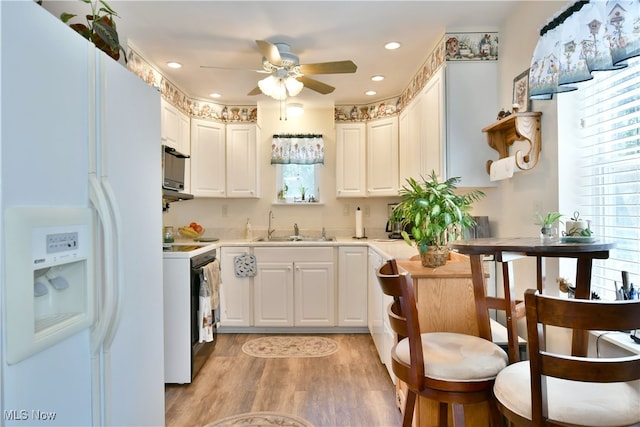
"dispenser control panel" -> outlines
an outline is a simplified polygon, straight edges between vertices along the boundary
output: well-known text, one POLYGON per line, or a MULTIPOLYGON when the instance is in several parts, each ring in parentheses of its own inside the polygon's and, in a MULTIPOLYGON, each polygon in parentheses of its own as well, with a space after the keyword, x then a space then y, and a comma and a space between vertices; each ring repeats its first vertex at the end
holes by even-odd
POLYGON ((4 281, 5 292, 4 307, 7 320, 6 359, 9 364, 17 363, 33 354, 37 353, 70 336, 90 327, 94 320, 95 290, 94 259, 94 237, 93 210, 89 208, 59 207, 13 207, 5 209, 5 249, 4 253, 6 270, 4 281))

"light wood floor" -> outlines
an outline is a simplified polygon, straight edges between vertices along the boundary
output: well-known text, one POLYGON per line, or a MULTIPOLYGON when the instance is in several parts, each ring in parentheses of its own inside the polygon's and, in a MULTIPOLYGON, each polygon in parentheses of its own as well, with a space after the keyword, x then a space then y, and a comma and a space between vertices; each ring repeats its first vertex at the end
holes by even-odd
POLYGON ((244 412, 271 411, 284 412, 305 418, 317 427, 334 427, 343 426, 354 427, 401 426, 401 415, 395 404, 395 388, 384 366, 380 363, 370 334, 357 334, 323 335, 338 341, 339 351, 327 357, 270 359, 250 357, 242 352, 242 346, 247 340, 262 336, 258 334, 220 334, 214 352, 192 383, 187 385, 165 385, 166 426, 203 426, 218 419, 244 412))

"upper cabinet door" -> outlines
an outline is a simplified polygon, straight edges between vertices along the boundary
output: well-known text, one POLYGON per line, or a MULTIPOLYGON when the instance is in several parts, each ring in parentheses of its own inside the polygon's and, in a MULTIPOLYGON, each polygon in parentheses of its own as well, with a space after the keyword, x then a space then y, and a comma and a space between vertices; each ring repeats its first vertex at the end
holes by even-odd
POLYGON ((257 184, 257 131, 256 124, 228 124, 226 130, 227 144, 227 197, 244 198, 254 198, 258 197, 257 184))
POLYGON ((446 177, 445 164, 445 142, 446 138, 445 111, 444 72, 442 66, 428 82, 420 95, 421 101, 421 110, 420 135, 422 155, 420 156, 421 160, 421 174, 427 177, 433 170, 440 179, 446 177))
POLYGON ((173 148, 183 154, 190 155, 190 121, 188 116, 162 98, 161 103, 161 136, 162 144, 173 148))
POLYGON ((398 196, 398 190, 398 116, 368 122, 367 127, 367 196, 398 196))
POLYGON ((224 124, 200 119, 193 119, 191 123, 192 150, 191 151, 191 191, 194 196, 201 197, 225 197, 226 180, 225 155, 225 128, 224 124))
POLYGON ((363 123, 340 123, 336 125, 336 197, 366 197, 366 125, 363 123))

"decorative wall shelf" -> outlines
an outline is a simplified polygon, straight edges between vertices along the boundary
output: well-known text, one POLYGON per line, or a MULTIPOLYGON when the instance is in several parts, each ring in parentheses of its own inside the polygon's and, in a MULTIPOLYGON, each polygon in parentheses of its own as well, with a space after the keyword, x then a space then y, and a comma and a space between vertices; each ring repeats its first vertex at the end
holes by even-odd
MULTIPOLYGON (((525 112, 521 113, 514 113, 482 129, 482 131, 487 133, 488 145, 497 151, 499 156, 499 160, 506 158, 510 156, 510 147, 516 141, 525 141, 529 143, 530 147, 529 151, 525 154, 519 150, 515 153, 515 158, 516 166, 523 170, 529 170, 536 166, 539 159, 541 148, 541 127, 540 122, 541 112, 525 112)), ((488 160, 486 164, 486 170, 489 175, 492 160, 488 160)))

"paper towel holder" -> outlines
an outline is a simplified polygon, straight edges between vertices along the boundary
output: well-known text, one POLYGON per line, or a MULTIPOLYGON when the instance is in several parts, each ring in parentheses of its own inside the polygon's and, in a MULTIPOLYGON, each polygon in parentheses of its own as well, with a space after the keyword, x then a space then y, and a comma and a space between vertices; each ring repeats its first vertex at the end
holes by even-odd
MULTIPOLYGON (((510 156, 510 147, 516 141, 525 141, 529 143, 529 151, 525 154, 519 150, 515 153, 516 166, 522 170, 527 170, 531 169, 537 165, 539 159, 541 148, 541 112, 524 112, 522 113, 514 113, 482 129, 482 131, 487 133, 488 145, 497 151, 499 156, 499 160, 506 158, 510 156)), ((490 175, 492 160, 488 160, 486 164, 486 172, 490 175)))

